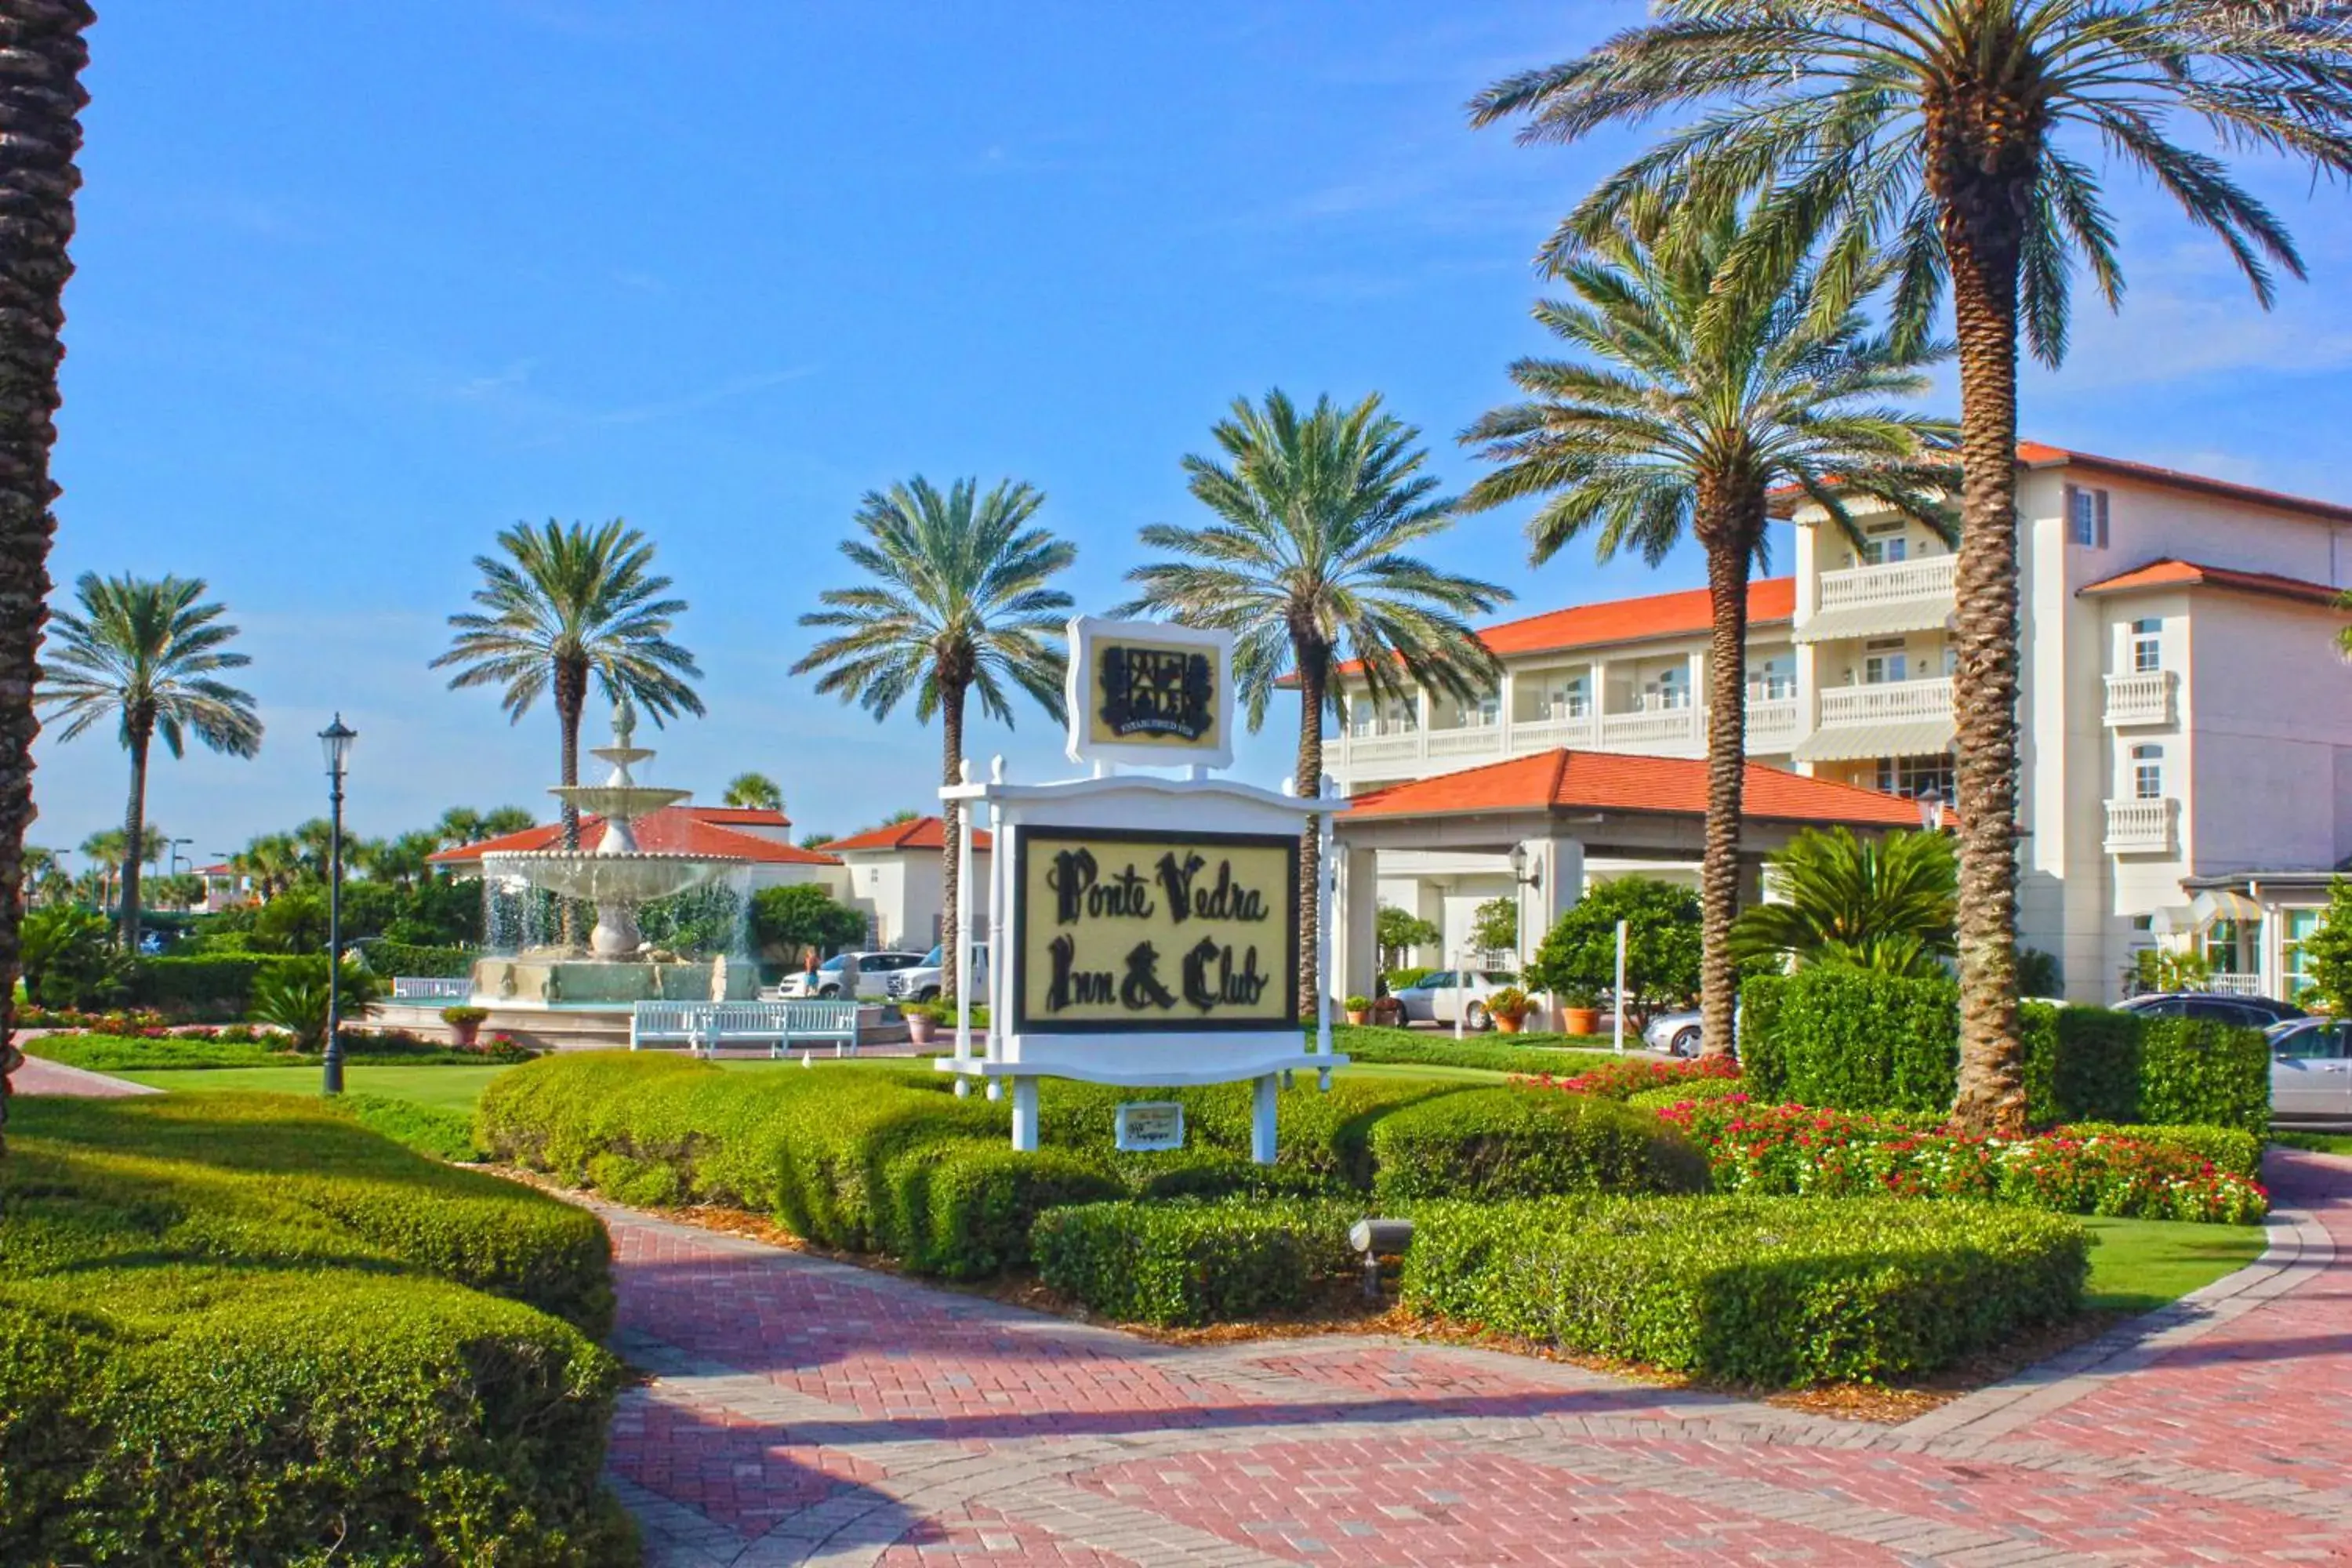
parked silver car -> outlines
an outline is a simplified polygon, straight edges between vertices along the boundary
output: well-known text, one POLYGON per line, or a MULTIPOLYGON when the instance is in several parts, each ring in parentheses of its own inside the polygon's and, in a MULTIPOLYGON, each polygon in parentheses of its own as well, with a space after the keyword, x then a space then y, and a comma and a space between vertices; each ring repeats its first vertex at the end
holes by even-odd
POLYGON ((896 951, 876 951, 838 954, 821 964, 815 973, 814 985, 807 972, 794 972, 784 976, 775 993, 781 999, 841 998, 846 986, 850 994, 865 999, 884 1000, 888 994, 888 982, 894 973, 921 963, 924 954, 896 951))
POLYGON ((1509 972, 1439 970, 1392 994, 1402 1007, 1404 1023, 1429 1022, 1451 1025, 1459 1019, 1470 1030, 1482 1031, 1492 1026, 1484 1002, 1496 992, 1517 984, 1517 976, 1509 972))
POLYGON ((1654 1015, 1642 1033, 1648 1048, 1680 1058, 1696 1057, 1700 1049, 1702 1036, 1702 1015, 1697 1009, 1654 1015))
POLYGON ((2273 1119, 2284 1122, 2352 1122, 2352 1025, 2341 1020, 2306 1017, 2280 1022, 2265 1032, 2272 1055, 2271 1096, 2273 1119))

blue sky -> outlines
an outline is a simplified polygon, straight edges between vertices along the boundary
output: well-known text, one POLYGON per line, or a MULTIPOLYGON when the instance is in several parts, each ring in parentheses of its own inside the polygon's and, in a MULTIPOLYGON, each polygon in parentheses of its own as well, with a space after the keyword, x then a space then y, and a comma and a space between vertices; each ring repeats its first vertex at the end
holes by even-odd
MULTIPOLYGON (((903 711, 881 725, 786 674, 810 639, 794 619, 850 571, 834 551, 862 491, 914 473, 1025 478, 1049 493, 1044 519, 1081 546, 1068 585, 1088 610, 1114 603, 1141 524, 1195 517, 1177 465, 1235 395, 1380 392, 1426 436, 1450 486, 1475 477, 1453 434, 1507 393, 1507 361, 1539 348, 1529 256, 1561 211, 1632 143, 1533 151, 1464 126, 1463 100, 1500 72, 1569 54, 1643 13, 1639 4, 913 4, 887 6, 548 0, 355 5, 113 0, 96 32, 57 475, 65 488, 53 575, 67 586, 83 570, 204 575, 240 622, 270 738, 258 760, 159 762, 149 813, 202 858, 323 809, 315 732, 337 708, 359 731, 349 815, 362 834, 421 826, 449 804, 544 805, 556 754, 551 712, 509 726, 488 693, 449 693, 427 668, 496 530, 519 520, 626 518, 648 531, 691 609, 679 629, 704 666, 710 716, 656 735, 658 779, 713 797, 737 770, 775 775, 802 826, 845 832, 929 797, 937 736, 903 711)), ((2133 293, 2120 321, 2085 307, 2066 371, 2029 380, 2024 425, 2039 438, 2345 500, 2352 203, 2273 167, 2254 182, 2296 224, 2315 276, 2263 317, 2212 247, 2126 179, 2116 186, 2133 293)), ((1515 513, 1467 520, 1435 553, 1518 589, 1523 610, 1698 583, 1696 558, 1598 568, 1580 554, 1529 572, 1515 513)), ((66 847, 120 819, 126 765, 104 732, 40 748, 35 842, 66 847)), ((1013 736, 982 727, 973 751, 1005 750, 1017 777, 1059 773, 1059 734, 1031 710, 1013 736)), ((1241 766, 1268 783, 1286 771, 1292 721, 1278 711, 1241 766)))

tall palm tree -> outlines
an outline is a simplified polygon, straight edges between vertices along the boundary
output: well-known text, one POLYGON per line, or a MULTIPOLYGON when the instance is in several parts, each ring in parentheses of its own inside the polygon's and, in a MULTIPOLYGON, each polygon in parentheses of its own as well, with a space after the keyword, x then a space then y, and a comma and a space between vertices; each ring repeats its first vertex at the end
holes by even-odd
POLYGON ((738 775, 728 784, 722 798, 727 806, 782 812, 785 807, 781 788, 767 775, 755 772, 747 772, 738 775))
POLYGON ((52 647, 42 666, 37 700, 65 724, 58 738, 70 742, 104 720, 113 719, 131 760, 131 782, 124 816, 121 928, 124 951, 138 951, 141 866, 148 842, 144 817, 150 745, 159 734, 173 757, 183 757, 189 734, 210 750, 247 759, 258 753, 263 730, 251 695, 217 677, 250 664, 248 656, 226 648, 239 629, 221 620, 224 605, 202 602, 205 581, 170 576, 155 581, 87 573, 76 584, 79 611, 55 614, 52 647))
POLYGON ((484 817, 480 812, 463 806, 453 806, 445 811, 433 830, 436 848, 447 848, 478 842, 488 836, 483 828, 484 817))
POLYGON ((0 17, 0 213, 5 213, 5 243, 0 243, 0 1152, 4 1152, 10 1077, 21 1058, 10 1043, 17 974, 24 836, 32 820, 33 742, 40 725, 33 699, 50 579, 46 567, 56 521, 48 509, 58 491, 49 474, 62 347, 63 291, 73 268, 68 250, 74 231, 81 111, 89 100, 80 82, 89 57, 83 34, 95 19, 84 0, 20 0, 0 17))
MULTIPOLYGON (((128 842, 121 827, 115 827, 94 832, 83 840, 77 850, 97 868, 102 905, 112 907, 128 842)), ((140 861, 152 868, 163 858, 169 841, 162 830, 150 823, 143 827, 140 861)))
MULTIPOLYGON (((1141 542, 1173 558, 1135 568, 1127 576, 1139 590, 1120 614, 1148 613, 1235 633, 1234 681, 1253 732, 1261 726, 1276 682, 1294 678, 1301 693, 1295 782, 1302 796, 1320 795, 1323 714, 1340 710, 1339 666, 1356 660, 1374 701, 1405 694, 1415 681, 1468 700, 1492 689, 1500 666, 1466 623, 1513 596, 1500 585, 1449 574, 1402 552, 1452 526, 1457 503, 1438 495, 1417 430, 1383 411, 1378 393, 1343 409, 1325 395, 1304 414, 1278 389, 1256 405, 1239 398, 1212 431, 1223 459, 1193 455, 1183 459, 1191 491, 1216 518, 1199 529, 1156 523, 1141 530, 1141 542)), ((1318 995, 1319 836, 1311 825, 1301 835, 1299 1010, 1311 1014, 1318 995)))
MULTIPOLYGON (((1055 640, 1075 601, 1045 584, 1075 560, 1076 546, 1030 523, 1046 498, 1028 483, 1003 479, 983 497, 971 479, 958 480, 943 494, 919 476, 888 489, 866 493, 853 520, 865 537, 842 541, 840 552, 871 579, 858 587, 826 590, 820 598, 828 608, 803 615, 801 625, 834 631, 792 668, 794 674, 820 673, 816 689, 856 701, 881 721, 911 692, 918 720, 942 719, 942 783, 959 783, 966 694, 978 693, 983 712, 1011 726, 1014 720, 1006 683, 1024 690, 1057 721, 1063 716, 1066 652, 1055 640)), ((946 802, 943 857, 943 991, 953 994, 960 980, 955 963, 960 874, 955 847, 962 805, 946 802)))
POLYGON ((2066 347, 2070 266, 2078 259, 2111 307, 2122 295, 2114 226, 2080 142, 2147 178, 2224 245, 2265 307, 2273 299, 2273 267, 2304 275, 2291 236, 2219 159, 2173 140, 2175 119, 2201 120, 2226 145, 2275 151, 2326 174, 2352 174, 2352 30, 2340 0, 1657 0, 1653 17, 1573 61, 1506 78, 1473 100, 1475 123, 1525 115, 1524 139, 1570 142, 1607 126, 1704 103, 1715 107, 1594 188, 1547 247, 1561 255, 1609 232, 1630 202, 1713 201, 1769 187, 1738 258, 1767 279, 1821 235, 1825 274, 1856 278, 1889 240, 1901 269, 1892 296, 1897 331, 1924 340, 1948 285, 1958 324, 1964 475, 1956 595, 1961 1054, 1955 1117, 1976 1130, 2021 1130, 2026 1114, 2016 990, 2018 585, 2015 466, 2017 352, 2021 330, 2036 356, 2054 364, 2066 347))
MULTIPOLYGON (((662 597, 671 580, 650 573, 655 549, 640 531, 615 518, 595 528, 549 521, 542 530, 518 523, 497 535, 503 557, 483 554, 473 561, 484 582, 470 596, 478 609, 447 617, 456 633, 449 649, 431 661, 431 668, 454 668, 450 689, 497 686, 511 721, 519 722, 543 692, 551 695, 560 728, 560 784, 577 784, 580 726, 592 680, 611 701, 628 700, 659 723, 681 711, 701 716, 706 709, 689 682, 702 676, 688 650, 669 640, 675 617, 688 607, 684 600, 662 597)), ((579 847, 579 811, 567 798, 561 809, 564 847, 579 847)), ((568 900, 562 915, 566 942, 576 940, 577 911, 568 900)))
POLYGON ((299 879, 305 865, 302 847, 291 834, 280 833, 257 837, 229 859, 234 870, 251 880, 255 891, 264 902, 285 890, 299 879))
POLYGON ((1536 319, 1580 353, 1580 361, 1520 359, 1510 374, 1528 400, 1488 413, 1463 436, 1501 466, 1469 490, 1465 504, 1486 509, 1532 496, 1546 499, 1528 524, 1532 562, 1540 565, 1570 542, 1591 536, 1601 562, 1630 546, 1654 565, 1687 536, 1706 552, 1712 629, 1708 660, 1708 800, 1702 868, 1702 1036, 1706 1055, 1731 1052, 1738 969, 1729 942, 1738 910, 1745 731, 1747 612, 1751 564, 1764 561, 1771 494, 1800 489, 1859 540, 1849 500, 1861 496, 1950 534, 1941 497, 1956 478, 1932 460, 1949 441, 1949 424, 1889 403, 1927 390, 1921 368, 1940 351, 1903 347, 1871 334, 1852 300, 1826 297, 1834 286, 1799 268, 1778 290, 1743 295, 1737 309, 1710 310, 1719 271, 1744 233, 1736 208, 1711 216, 1687 212, 1678 225, 1625 224, 1557 269, 1577 300, 1539 303, 1536 319))
POLYGON ((1864 841, 1847 827, 1801 831, 1770 862, 1777 898, 1742 912, 1734 930, 1733 947, 1742 959, 1769 953, 1787 956, 1799 964, 1843 965, 1914 977, 1940 975, 1953 950, 1957 865, 1950 840, 1941 831, 1892 832, 1882 840, 1864 841))

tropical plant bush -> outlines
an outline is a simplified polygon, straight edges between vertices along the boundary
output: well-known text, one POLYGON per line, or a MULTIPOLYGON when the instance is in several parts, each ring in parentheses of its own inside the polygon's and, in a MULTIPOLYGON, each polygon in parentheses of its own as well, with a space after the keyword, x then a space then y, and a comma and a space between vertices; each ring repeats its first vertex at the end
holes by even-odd
POLYGON ((1178 1327, 1259 1317, 1302 1307, 1319 1285, 1354 1271, 1345 1236, 1361 1206, 1326 1199, 1089 1204, 1052 1209, 1038 1215, 1030 1243, 1042 1281, 1112 1321, 1178 1327))
POLYGON ((347 963, 331 963, 324 955, 289 959, 256 974, 249 1008, 255 1021, 275 1026, 289 1032, 298 1050, 320 1050, 325 1043, 331 1000, 339 1002, 341 1018, 357 1018, 375 994, 375 982, 368 972, 347 963))
POLYGON ((1940 831, 1899 831, 1865 841, 1847 827, 1803 829, 1769 860, 1776 898, 1743 910, 1733 926, 1732 947, 1742 958, 1768 955, 1788 959, 1797 966, 1820 965, 1857 968, 1917 978, 1943 976, 1943 960, 1953 955, 1958 862, 1949 838, 1940 831))
POLYGON ((621 1367, 595 1342, 611 1326, 608 1244, 595 1217, 525 1188, 419 1158, 313 1101, 270 1096, 195 1096, 132 1100, 19 1100, 0 1175, 0 1561, 14 1563, 499 1563, 539 1568, 592 1568, 634 1557, 631 1529, 599 1478, 621 1367))
POLYGON ((2079 1312, 2088 1268, 2087 1237, 2071 1219, 1966 1202, 1930 1207, 1883 1200, 1733 1197, 1570 1197, 1516 1203, 1423 1205, 1402 1274, 1402 1301, 1408 1310, 1562 1349, 1768 1386, 1930 1373, 1970 1353, 2079 1312))
POLYGON ((2301 969, 2311 980, 2305 995, 2288 999, 2305 1003, 2316 997, 2336 1018, 2352 1017, 2352 882, 2339 876, 2331 879, 2326 905, 2316 930, 2299 942, 2301 969))
POLYGON ((21 973, 27 998, 46 1007, 79 1009, 112 1002, 124 994, 124 973, 129 964, 112 945, 110 923, 102 916, 74 905, 56 905, 27 910, 19 926, 21 973))
POLYGON ((2251 1177, 2222 1167, 2182 1142, 2123 1136, 2059 1132, 2009 1139, 1883 1121, 1864 1114, 1789 1105, 1761 1105, 1736 1098, 1681 1104, 1656 1113, 1687 1134, 1705 1157, 1720 1192, 1819 1196, 1891 1195, 1908 1198, 1973 1199, 2072 1214, 2231 1224, 2260 1220, 2268 1211, 2268 1192, 2251 1177))
MULTIPOLYGON (((1948 980, 1915 980, 1848 969, 1814 968, 1786 976, 1751 977, 1743 992, 1742 1068, 1757 1099, 1857 1110, 1906 1110, 1940 1112, 1954 1104, 1959 1054, 1956 986, 1948 980)), ((2032 1006, 2022 1011, 2029 1117, 2035 1124, 2083 1120, 2231 1127, 2259 1134, 2269 1121, 2269 1054, 2260 1032, 2195 1021, 2148 1018, 2105 1008, 2032 1006)))
POLYGON ((1541 943, 1524 978, 1532 989, 1597 995, 1614 989, 1616 974, 1616 926, 1621 920, 1628 923, 1625 1011, 1629 1027, 1638 1030, 1656 1010, 1685 1004, 1699 989, 1701 954, 1699 899, 1693 889, 1655 879, 1624 876, 1589 889, 1577 904, 1563 912, 1541 943))

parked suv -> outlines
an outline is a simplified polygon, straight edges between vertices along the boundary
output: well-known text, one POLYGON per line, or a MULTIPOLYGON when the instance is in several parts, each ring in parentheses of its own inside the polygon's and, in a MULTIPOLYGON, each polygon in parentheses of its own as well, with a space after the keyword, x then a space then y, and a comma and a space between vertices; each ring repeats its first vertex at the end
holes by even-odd
MULTIPOLYGON (((887 994, 892 1000, 907 1000, 928 1003, 940 999, 944 964, 943 946, 936 946, 913 965, 890 974, 887 994)), ((976 983, 973 994, 977 1000, 988 984, 990 971, 990 945, 984 941, 971 943, 971 957, 972 974, 976 983)))
POLYGON ((2265 1028, 2277 1022, 2307 1016, 2305 1010, 2293 1004, 2266 998, 2214 993, 2180 992, 2145 994, 2119 1003, 2116 1009, 2154 1017, 2185 1018, 2253 1028, 2265 1028))
POLYGON ((895 974, 921 962, 922 955, 908 952, 885 950, 838 954, 818 966, 813 989, 808 973, 798 971, 787 974, 778 987, 777 995, 786 999, 819 998, 836 999, 844 994, 844 976, 852 962, 856 965, 853 994, 861 999, 885 999, 889 994, 889 981, 895 974))

